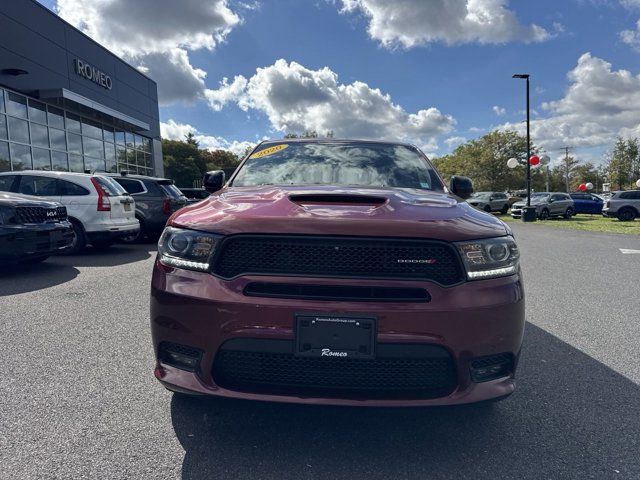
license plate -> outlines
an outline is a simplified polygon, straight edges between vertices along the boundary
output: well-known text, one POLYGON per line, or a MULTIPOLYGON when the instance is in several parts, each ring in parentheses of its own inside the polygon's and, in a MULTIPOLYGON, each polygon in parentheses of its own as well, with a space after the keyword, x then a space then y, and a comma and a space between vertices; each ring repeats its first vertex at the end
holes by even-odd
POLYGON ((124 211, 131 211, 131 205, 127 203, 125 203, 124 206, 124 211))
POLYGON ((296 320, 296 346, 295 355, 304 357, 345 358, 372 359, 375 355, 376 319, 369 317, 365 318, 325 315, 297 315, 296 320))

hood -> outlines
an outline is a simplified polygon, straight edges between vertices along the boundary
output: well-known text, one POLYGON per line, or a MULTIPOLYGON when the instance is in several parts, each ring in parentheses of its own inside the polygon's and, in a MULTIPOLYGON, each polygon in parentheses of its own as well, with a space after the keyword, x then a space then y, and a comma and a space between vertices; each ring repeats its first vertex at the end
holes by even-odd
POLYGON ((38 206, 49 208, 54 208, 62 205, 60 203, 44 200, 39 197, 14 193, 8 192, 0 192, 0 205, 5 206, 31 206, 29 207, 38 206))
POLYGON ((406 238, 417 237, 452 241, 504 236, 508 231, 504 223, 492 215, 479 211, 460 199, 449 194, 408 189, 373 188, 260 186, 256 187, 230 187, 197 204, 183 208, 170 218, 169 223, 174 226, 218 233, 225 235, 243 233, 270 233, 402 237, 406 238))

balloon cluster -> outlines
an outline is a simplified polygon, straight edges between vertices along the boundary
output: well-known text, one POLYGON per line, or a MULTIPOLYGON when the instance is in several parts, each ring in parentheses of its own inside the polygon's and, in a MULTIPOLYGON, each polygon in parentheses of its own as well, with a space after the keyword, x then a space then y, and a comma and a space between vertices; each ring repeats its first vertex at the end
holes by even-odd
POLYGON ((585 184, 584 183, 579 185, 578 189, 582 192, 589 190, 592 190, 594 186, 593 183, 589 182, 585 184))
MULTIPOLYGON (((547 165, 550 161, 550 157, 547 155, 543 155, 541 158, 536 155, 531 155, 529 159, 529 164, 534 167, 541 165, 547 165)), ((518 166, 521 162, 516 158, 510 158, 507 162, 507 166, 512 169, 518 166)))

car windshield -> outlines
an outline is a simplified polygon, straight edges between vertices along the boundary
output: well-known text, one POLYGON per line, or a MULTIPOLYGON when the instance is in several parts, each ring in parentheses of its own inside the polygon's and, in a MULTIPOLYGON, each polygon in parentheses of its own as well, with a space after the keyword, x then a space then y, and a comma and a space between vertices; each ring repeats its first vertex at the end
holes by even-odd
POLYGON ((477 192, 472 195, 473 198, 475 198, 490 197, 491 193, 492 192, 477 192))
POLYGON ((283 143, 277 144, 268 144, 253 153, 241 167, 232 182, 232 186, 283 185, 341 185, 379 187, 392 187, 443 191, 443 185, 435 170, 417 149, 402 145, 355 142, 333 143, 312 142, 306 143, 283 143))

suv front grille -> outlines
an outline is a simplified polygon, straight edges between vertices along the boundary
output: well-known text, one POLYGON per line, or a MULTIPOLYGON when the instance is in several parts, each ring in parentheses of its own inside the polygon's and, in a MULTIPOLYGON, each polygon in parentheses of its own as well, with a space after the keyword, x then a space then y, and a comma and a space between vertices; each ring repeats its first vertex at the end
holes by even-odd
POLYGON ((67 211, 65 206, 51 208, 41 207, 16 207, 16 218, 19 224, 32 223, 36 223, 55 222, 62 221, 67 219, 67 211))
POLYGON ((376 358, 371 360, 317 357, 297 357, 293 355, 293 342, 285 340, 233 339, 224 343, 216 355, 213 371, 214 381, 223 388, 245 392, 290 395, 313 395, 323 397, 397 399, 421 399, 442 397, 450 394, 457 384, 453 359, 444 348, 434 345, 378 344, 376 358))
POLYGON ((250 235, 239 235, 226 238, 220 247, 220 252, 214 262, 213 273, 227 279, 246 274, 288 275, 363 278, 388 278, 430 280, 445 286, 453 285, 464 280, 459 259, 453 247, 443 242, 428 240, 410 240, 386 238, 356 237, 250 235))

